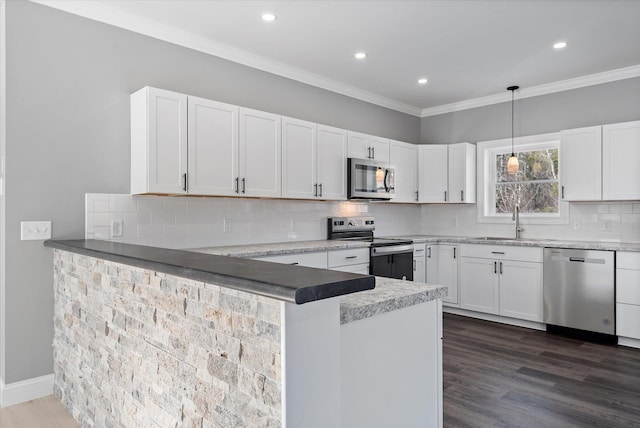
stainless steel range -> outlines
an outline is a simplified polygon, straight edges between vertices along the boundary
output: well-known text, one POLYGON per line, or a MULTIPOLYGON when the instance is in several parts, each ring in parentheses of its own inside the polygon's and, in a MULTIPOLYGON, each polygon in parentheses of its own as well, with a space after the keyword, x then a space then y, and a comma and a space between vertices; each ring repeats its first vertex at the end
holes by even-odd
POLYGON ((375 220, 373 216, 361 216, 357 217, 336 217, 328 218, 328 240, 356 240, 370 242, 370 256, 369 271, 371 275, 400 279, 413 280, 413 242, 409 240, 382 238, 374 238, 375 220))

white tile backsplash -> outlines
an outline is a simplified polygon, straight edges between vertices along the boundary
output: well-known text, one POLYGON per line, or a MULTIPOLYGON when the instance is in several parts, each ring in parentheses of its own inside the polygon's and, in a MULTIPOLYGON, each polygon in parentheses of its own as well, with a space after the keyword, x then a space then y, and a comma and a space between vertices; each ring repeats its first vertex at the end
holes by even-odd
POLYGON ((377 221, 376 236, 415 234, 421 233, 422 223, 420 206, 356 202, 334 202, 223 198, 141 196, 114 194, 86 194, 86 237, 173 248, 178 248, 325 239, 327 235, 327 216, 374 215, 377 221), (124 220, 124 236, 120 238, 110 238, 110 226, 113 219, 124 220), (231 232, 224 232, 224 219, 230 219, 231 232))

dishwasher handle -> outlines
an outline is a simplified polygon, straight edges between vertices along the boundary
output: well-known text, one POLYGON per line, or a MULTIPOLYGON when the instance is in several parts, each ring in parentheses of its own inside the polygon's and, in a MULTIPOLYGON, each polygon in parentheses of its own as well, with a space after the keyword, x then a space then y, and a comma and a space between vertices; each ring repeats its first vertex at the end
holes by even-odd
POLYGON ((584 263, 585 262, 585 258, 573 257, 569 257, 569 261, 572 262, 580 262, 584 263))
POLYGON ((567 256, 557 256, 553 255, 555 256, 551 256, 550 261, 555 262, 575 262, 589 264, 607 264, 606 260, 602 258, 575 257, 567 256))

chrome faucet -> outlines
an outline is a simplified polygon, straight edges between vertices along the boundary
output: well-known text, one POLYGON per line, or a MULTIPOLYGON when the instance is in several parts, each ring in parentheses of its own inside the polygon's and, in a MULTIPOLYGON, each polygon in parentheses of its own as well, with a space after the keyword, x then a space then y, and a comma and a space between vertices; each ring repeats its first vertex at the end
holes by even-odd
POLYGON ((520 208, 518 203, 517 202, 514 206, 514 212, 513 210, 512 220, 515 221, 515 239, 520 239, 521 232, 525 230, 520 225, 520 220, 519 216, 520 212, 520 208))

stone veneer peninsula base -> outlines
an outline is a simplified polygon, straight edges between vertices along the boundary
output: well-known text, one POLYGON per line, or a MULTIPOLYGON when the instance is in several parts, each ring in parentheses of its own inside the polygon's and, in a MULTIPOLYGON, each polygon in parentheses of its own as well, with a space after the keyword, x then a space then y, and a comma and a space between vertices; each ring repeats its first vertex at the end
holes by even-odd
MULTIPOLYGON (((443 287, 375 277, 376 289, 316 300, 301 304, 228 287, 226 276, 219 285, 194 279, 192 269, 181 271, 180 276, 149 269, 148 260, 134 257, 119 259, 126 251, 148 251, 144 248, 114 247, 112 253, 95 250, 105 245, 89 241, 49 241, 44 244, 54 248, 55 323, 54 348, 55 393, 78 421, 85 427, 204 427, 381 428, 391 426, 442 427, 441 297, 447 292, 443 287)), ((294 273, 316 273, 320 278, 335 275, 330 271, 286 266, 294 273)), ((264 269, 267 275, 273 263, 246 260, 248 268, 264 269)), ((361 283, 365 276, 349 274, 345 282, 361 283)))

